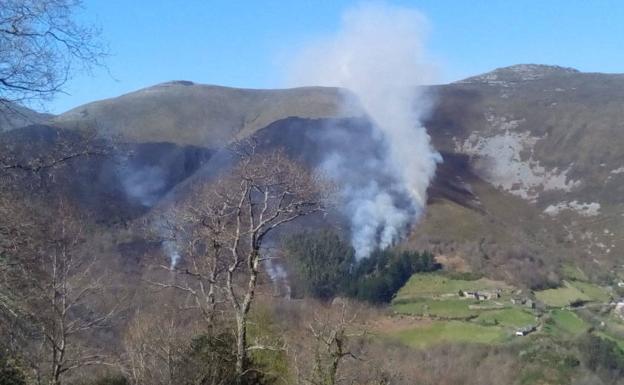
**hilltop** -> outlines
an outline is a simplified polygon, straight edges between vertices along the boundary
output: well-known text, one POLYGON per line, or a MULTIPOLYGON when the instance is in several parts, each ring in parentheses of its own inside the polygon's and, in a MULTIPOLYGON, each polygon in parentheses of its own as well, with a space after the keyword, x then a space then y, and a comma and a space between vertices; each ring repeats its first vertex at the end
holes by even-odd
POLYGON ((90 103, 73 109, 54 118, 51 123, 60 127, 73 128, 96 127, 99 131, 120 136, 122 140, 141 143, 154 142, 166 142, 178 145, 200 145, 210 148, 221 147, 237 136, 246 136, 276 121, 294 116, 313 119, 345 116, 345 112, 340 107, 345 96, 337 88, 310 87, 306 88, 275 90, 238 89, 218 86, 197 84, 187 81, 174 81, 160 84, 114 98, 90 103))
MULTIPOLYGON (((498 278, 530 285, 552 284, 562 278, 561 267, 566 263, 580 265, 597 279, 607 279, 602 272, 614 270, 624 249, 624 200, 624 134, 624 75, 584 73, 568 68, 539 65, 517 65, 496 70, 451 84, 429 87, 427 91, 436 102, 425 123, 434 145, 444 159, 429 190, 429 202, 425 217, 415 226, 404 247, 432 250, 467 270, 482 270, 498 278)), ((82 175, 93 182, 85 193, 82 179, 70 180, 81 199, 100 194, 100 198, 90 198, 87 207, 100 206, 111 201, 98 218, 104 222, 110 217, 131 219, 146 212, 173 191, 183 190, 185 180, 202 168, 214 169, 213 154, 235 139, 255 135, 263 139, 264 146, 283 147, 304 162, 315 162, 321 149, 313 145, 315 136, 337 125, 361 130, 366 124, 353 103, 346 109, 342 107, 349 96, 340 89, 319 87, 278 90, 238 89, 176 81, 161 84, 114 98, 90 103, 47 120, 48 130, 95 130, 126 144, 136 156, 126 173, 131 179, 117 176, 113 164, 98 162, 82 175), (127 180, 138 185, 149 197, 127 196, 127 180), (166 175, 163 182, 156 185, 145 175, 166 175)))
MULTIPOLYGON (((250 337, 288 347, 267 355, 262 350, 250 354, 256 364, 274 369, 287 379, 291 351, 310 356, 297 362, 315 362, 324 331, 336 336, 350 329, 367 331, 365 339, 349 338, 347 346, 367 360, 347 360, 343 369, 355 378, 388 378, 407 383, 525 384, 618 383, 624 366, 624 260, 624 75, 590 74, 567 68, 531 64, 507 67, 450 84, 427 87, 424 92, 433 106, 423 122, 442 160, 429 187, 424 214, 399 244, 357 261, 349 242, 349 221, 338 207, 305 218, 267 239, 267 253, 279 252, 260 264, 257 292, 249 321, 250 337), (320 236, 304 229, 324 229, 320 236), (361 364, 378 367, 363 372, 361 364)), ((376 161, 375 154, 383 150, 370 122, 345 90, 323 87, 271 90, 239 89, 174 81, 78 107, 54 117, 18 107, 28 119, 22 121, 6 114, 0 140, 10 160, 27 166, 9 174, 0 208, 9 225, 0 232, 13 235, 34 228, 34 239, 43 238, 42 256, 65 244, 53 238, 64 213, 53 208, 60 200, 59 209, 70 208, 79 225, 70 250, 82 259, 93 258, 97 265, 88 264, 89 274, 105 274, 106 289, 74 309, 76 318, 94 316, 88 306, 127 306, 113 323, 83 337, 109 355, 122 357, 139 352, 146 346, 187 346, 171 350, 189 372, 231 366, 230 308, 222 307, 223 333, 212 340, 197 310, 211 304, 203 285, 212 280, 199 269, 219 268, 207 255, 205 226, 219 226, 220 222, 205 222, 212 195, 197 192, 213 177, 232 170, 230 145, 238 139, 253 138, 257 151, 280 149, 300 163, 318 169, 338 150, 368 155, 357 159, 376 161), (227 362, 204 357, 204 350, 225 358, 227 362)), ((160 379, 163 359, 146 363, 160 379)), ((29 244, 14 248, 30 258, 29 244)))

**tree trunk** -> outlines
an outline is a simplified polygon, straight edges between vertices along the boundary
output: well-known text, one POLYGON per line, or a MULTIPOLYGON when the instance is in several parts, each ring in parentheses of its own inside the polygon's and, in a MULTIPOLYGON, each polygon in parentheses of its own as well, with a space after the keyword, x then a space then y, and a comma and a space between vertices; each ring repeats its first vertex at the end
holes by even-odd
POLYGON ((259 259, 259 255, 258 250, 254 250, 249 258, 249 277, 247 291, 244 297, 243 302, 237 312, 237 357, 236 366, 237 382, 241 384, 245 373, 247 369, 247 318, 255 295, 255 291, 257 283, 259 259))
POLYGON ((236 363, 236 367, 237 383, 242 384, 243 380, 243 376, 245 372, 246 368, 247 354, 247 339, 246 341, 247 333, 247 314, 237 313, 237 346, 236 363))

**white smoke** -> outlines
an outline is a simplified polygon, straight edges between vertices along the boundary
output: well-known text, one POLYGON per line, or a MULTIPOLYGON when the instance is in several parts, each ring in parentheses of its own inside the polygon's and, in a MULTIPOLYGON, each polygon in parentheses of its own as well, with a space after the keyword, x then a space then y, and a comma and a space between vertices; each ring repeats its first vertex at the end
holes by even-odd
POLYGON ((177 265, 181 258, 175 241, 168 240, 162 243, 163 250, 169 259, 170 261, 170 269, 176 269, 177 265))
POLYGON ((386 152, 382 160, 374 159, 375 165, 361 165, 357 171, 344 166, 355 162, 348 159, 349 154, 334 153, 323 165, 323 169, 343 185, 342 192, 346 211, 351 219, 352 243, 359 258, 368 256, 373 249, 386 247, 395 242, 420 215, 426 203, 426 190, 442 157, 431 147, 429 136, 419 120, 431 105, 418 86, 432 83, 434 71, 424 52, 424 39, 427 27, 426 18, 414 9, 375 3, 365 3, 350 9, 343 16, 341 29, 333 36, 310 44, 298 53, 290 72, 290 86, 319 85, 345 88, 357 97, 359 104, 374 126, 373 136, 385 144, 386 152), (372 180, 362 185, 362 174, 353 180, 353 173, 362 172, 372 168, 391 176, 392 182, 372 180), (409 197, 408 208, 401 200, 401 196, 409 197))
POLYGON ((137 201, 142 205, 146 207, 150 207, 154 205, 160 197, 165 186, 165 176, 163 171, 160 167, 154 166, 138 166, 131 164, 126 160, 126 165, 120 169, 119 175, 121 180, 122 186, 128 197, 137 201))
POLYGON ((265 270, 269 276, 273 284, 275 293, 278 294, 283 294, 285 298, 291 298, 291 288, 289 282, 289 277, 287 272, 282 264, 275 262, 270 258, 269 258, 264 261, 265 263, 265 270))

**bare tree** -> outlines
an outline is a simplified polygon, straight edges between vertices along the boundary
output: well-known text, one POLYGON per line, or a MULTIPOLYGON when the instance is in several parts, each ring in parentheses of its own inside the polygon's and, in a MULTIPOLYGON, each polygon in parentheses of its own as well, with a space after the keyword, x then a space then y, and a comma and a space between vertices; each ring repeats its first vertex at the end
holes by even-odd
POLYGON ((0 179, 3 183, 1 192, 6 190, 10 183, 14 183, 21 178, 40 178, 57 170, 75 160, 98 156, 108 156, 112 153, 114 144, 98 137, 97 130, 82 131, 78 133, 67 130, 55 129, 51 142, 42 147, 34 147, 32 143, 24 139, 19 140, 9 137, 0 137, 0 179))
POLYGON ((6 104, 12 101, 22 101, 32 99, 48 99, 60 92, 72 74, 79 69, 101 64, 105 52, 98 38, 100 33, 97 28, 81 25, 74 20, 74 14, 81 4, 80 0, 0 0, 0 102, 6 104))
POLYGON ((55 213, 56 219, 53 224, 41 229, 40 238, 29 238, 29 241, 36 243, 35 254, 23 256, 13 271, 14 277, 19 279, 20 284, 7 288, 14 298, 13 309, 15 316, 24 322, 26 332, 21 341, 21 356, 28 360, 38 382, 59 385, 68 373, 89 366, 110 364, 106 357, 91 342, 98 330, 107 326, 118 308, 104 300, 105 285, 103 281, 104 273, 98 271, 95 258, 85 255, 84 244, 85 235, 82 224, 75 220, 68 206, 61 204, 55 213))
POLYGON ((240 382, 251 369, 248 364, 249 352, 262 349, 284 349, 260 343, 249 344, 247 331, 249 314, 255 297, 262 262, 272 258, 266 254, 265 241, 275 232, 283 226, 303 216, 323 210, 326 190, 321 180, 304 168, 286 157, 282 151, 266 153, 259 152, 255 142, 247 141, 234 147, 238 162, 228 173, 207 187, 199 190, 199 195, 190 200, 194 203, 182 213, 174 215, 180 234, 175 240, 177 247, 182 247, 185 252, 183 263, 175 268, 179 275, 187 277, 182 283, 160 283, 159 286, 176 288, 190 294, 208 322, 212 322, 216 306, 223 301, 228 302, 236 323, 236 373, 240 382), (193 229, 182 230, 189 223, 194 225, 193 229))
POLYGON ((165 298, 159 291, 152 306, 143 307, 135 312, 123 338, 124 352, 124 372, 133 385, 166 385, 187 384, 220 385, 233 383, 235 376, 234 370, 233 335, 230 329, 212 329, 207 332, 205 328, 205 319, 196 316, 199 314, 191 309, 182 309, 177 303, 177 297, 165 298))
POLYGON ((247 327, 249 312, 255 297, 261 263, 271 257, 264 255, 264 243, 270 235, 282 226, 301 217, 324 209, 324 190, 322 182, 303 167, 292 161, 281 151, 266 153, 258 152, 254 142, 247 142, 237 147, 237 153, 240 158, 239 164, 233 169, 229 177, 221 179, 213 195, 223 206, 222 217, 217 219, 230 225, 225 244, 227 267, 225 274, 225 288, 227 297, 235 313, 236 325, 236 370, 240 381, 248 370, 248 354, 251 350, 269 348, 261 345, 248 345, 247 327))
POLYGON ((217 313, 223 310, 217 307, 224 303, 223 277, 227 267, 224 259, 226 234, 228 230, 226 221, 224 221, 226 206, 219 201, 214 200, 213 186, 201 183, 192 186, 186 200, 156 218, 155 224, 150 224, 151 231, 156 231, 157 238, 163 238, 164 248, 169 254, 181 254, 185 257, 182 265, 173 260, 167 265, 161 265, 160 268, 168 272, 175 273, 175 279, 156 281, 149 282, 156 287, 174 289, 186 295, 187 299, 182 306, 186 309, 190 308, 198 310, 205 322, 207 330, 211 330, 215 325, 217 313))
POLYGON ((358 331, 355 325, 359 313, 346 301, 340 301, 331 308, 315 312, 307 326, 308 335, 313 339, 299 344, 299 351, 294 354, 299 383, 307 383, 313 385, 336 385, 344 382, 339 372, 345 360, 360 360, 354 348, 354 341, 363 336, 363 332, 358 331))
POLYGON ((64 178, 59 178, 72 162, 82 161, 91 156, 107 156, 111 147, 92 133, 75 134, 59 131, 41 149, 31 141, 19 140, 6 136, 0 138, 0 235, 0 337, 10 353, 31 364, 33 371, 40 380, 50 379, 50 383, 59 383, 62 377, 80 367, 102 363, 102 355, 86 343, 92 332, 108 323, 113 313, 104 310, 102 294, 105 288, 102 275, 96 272, 96 257, 86 252, 85 242, 87 237, 85 224, 77 211, 65 202, 57 203, 57 198, 64 195, 61 188, 56 193, 49 189, 54 185, 63 185, 64 178))
POLYGON ((142 312, 138 310, 131 322, 124 338, 124 343, 126 355, 126 362, 128 378, 136 385, 177 385, 177 365, 182 360, 191 336, 195 330, 184 323, 182 318, 177 316, 175 312, 168 308, 160 311, 142 312))
POLYGON ((107 156, 111 150, 109 145, 97 139, 94 132, 75 137, 58 131, 54 142, 42 151, 31 149, 29 141, 16 141, 7 136, 0 137, 0 317, 9 315, 12 320, 17 316, 16 310, 12 299, 16 283, 20 281, 16 269, 24 262, 34 257, 39 251, 41 232, 49 226, 48 204, 42 203, 50 200, 52 196, 44 196, 46 191, 42 188, 45 180, 53 180, 60 169, 74 161, 94 156, 107 156))

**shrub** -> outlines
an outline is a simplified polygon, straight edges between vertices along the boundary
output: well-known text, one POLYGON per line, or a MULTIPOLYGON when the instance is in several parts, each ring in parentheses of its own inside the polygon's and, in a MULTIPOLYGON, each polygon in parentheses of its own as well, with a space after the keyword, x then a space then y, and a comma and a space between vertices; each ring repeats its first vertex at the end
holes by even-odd
POLYGON ((23 372, 20 368, 15 361, 7 357, 0 355, 0 385, 26 385, 26 378, 23 372))
POLYGON ((235 338, 231 333, 225 332, 213 335, 209 334, 198 335, 194 338, 188 350, 179 366, 179 371, 180 383, 199 384, 210 384, 212 379, 218 378, 226 384, 235 382, 235 354, 234 356, 235 338))
POLYGON ((624 376, 624 353, 615 342, 610 340, 593 335, 587 334, 580 342, 579 350, 583 353, 584 362, 588 368, 595 372, 602 372, 607 374, 613 378, 624 376))

